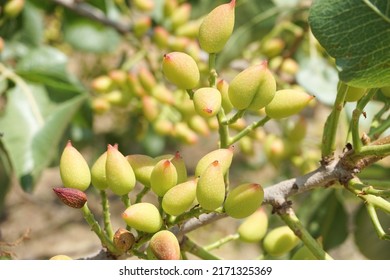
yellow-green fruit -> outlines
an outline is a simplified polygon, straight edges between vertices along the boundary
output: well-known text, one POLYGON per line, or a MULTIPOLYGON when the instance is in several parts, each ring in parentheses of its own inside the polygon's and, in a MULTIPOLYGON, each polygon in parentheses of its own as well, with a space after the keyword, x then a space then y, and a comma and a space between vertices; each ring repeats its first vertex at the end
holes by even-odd
POLYGON ((201 135, 206 136, 210 135, 210 129, 208 124, 206 120, 200 116, 198 115, 194 115, 188 120, 188 124, 190 128, 201 135))
POLYGON ((253 142, 254 140, 249 136, 244 136, 239 142, 240 151, 245 155, 252 156, 256 153, 255 152, 253 142))
POLYGON ((191 14, 191 6, 189 3, 185 3, 181 5, 174 10, 171 16, 171 25, 173 29, 176 29, 189 21, 191 14))
POLYGON ((145 12, 149 12, 149 11, 153 10, 155 4, 153 0, 133 0, 133 5, 134 3, 135 7, 141 11, 145 12))
POLYGON ((171 232, 167 230, 163 230, 154 234, 151 239, 149 244, 151 251, 156 258, 160 260, 180 260, 181 257, 180 252, 180 246, 178 241, 175 235, 171 232))
POLYGON ((317 260, 317 259, 313 254, 306 246, 303 246, 297 250, 294 254, 291 259, 294 260, 317 260))
POLYGON ((225 113, 227 114, 232 111, 233 107, 233 106, 229 98, 228 89, 229 91, 229 84, 224 80, 220 80, 217 84, 217 88, 221 94, 222 100, 222 108, 223 108, 225 113))
POLYGON ((366 88, 359 88, 351 86, 348 86, 344 84, 340 85, 345 89, 346 89, 345 101, 349 102, 353 102, 357 101, 362 98, 365 94, 367 90, 366 88))
POLYGON ((163 49, 167 47, 169 38, 169 34, 167 30, 164 27, 158 26, 154 28, 153 33, 153 41, 159 48, 163 49))
POLYGON ((176 123, 174 127, 173 135, 180 140, 188 144, 195 144, 197 141, 198 143, 198 135, 191 129, 189 127, 187 124, 188 123, 180 122, 178 123, 176 123))
POLYGON ((174 104, 174 97, 172 92, 163 84, 158 84, 151 89, 151 93, 154 98, 162 103, 168 104, 170 105, 174 104))
POLYGON ((238 219, 245 218, 254 213, 261 205, 263 201, 264 196, 264 192, 262 187, 258 184, 252 183, 246 183, 238 186, 229 192, 226 199, 224 206, 225 212, 231 217, 238 219))
POLYGON ((154 97, 148 96, 146 95, 142 97, 142 108, 144 117, 150 122, 152 123, 153 122, 157 119, 160 113, 160 110, 158 102, 154 97))
POLYGON ((165 0, 164 2, 163 9, 163 13, 165 17, 170 17, 175 10, 177 9, 178 5, 178 1, 176 0, 165 0))
POLYGON ((199 31, 199 42, 202 49, 209 53, 219 53, 224 47, 226 43, 230 37, 232 33, 234 28, 235 14, 235 0, 232 0, 230 3, 224 4, 218 6, 207 15, 200 26, 199 31))
POLYGON ((95 97, 91 102, 91 106, 94 113, 101 115, 108 112, 111 108, 111 105, 106 98, 102 97, 95 97))
POLYGON ((225 196, 225 189, 224 176, 222 171, 221 164, 215 159, 204 171, 199 178, 196 191, 196 198, 203 209, 207 210, 212 211, 222 206, 225 196))
POLYGON ((239 226, 237 231, 239 235, 240 240, 250 243, 254 243, 258 242, 262 240, 266 234, 268 227, 268 217, 266 212, 261 208, 260 208, 244 220, 239 226))
POLYGON ((288 117, 294 115, 298 113, 308 105, 308 104, 314 97, 302 91, 290 89, 286 89, 282 90, 278 90, 275 95, 272 101, 265 107, 265 111, 267 115, 271 118, 276 119, 280 119, 288 117))
POLYGON ((172 158, 171 159, 171 163, 174 165, 177 172, 177 184, 183 183, 183 182, 187 181, 187 169, 184 161, 183 158, 179 152, 178 151, 174 154, 176 155, 172 158))
POLYGON ((56 255, 52 257, 48 260, 73 260, 72 258, 66 255, 56 255))
POLYGON ((180 88, 186 89, 190 89, 195 87, 199 84, 200 75, 198 67, 194 59, 190 56, 185 53, 181 52, 170 52, 172 53, 165 54, 163 60, 162 65, 162 69, 165 76, 170 82, 174 84, 180 88))
POLYGON ((223 174, 227 174, 226 173, 230 166, 232 162, 233 154, 233 147, 231 147, 227 149, 218 149, 211 152, 210 152, 204 156, 198 161, 195 171, 195 176, 201 176, 208 166, 215 161, 218 161, 221 168, 223 174))
POLYGON ((275 228, 269 232, 265 237, 263 241, 263 248, 269 255, 277 257, 283 255, 288 252, 292 250, 296 246, 297 246, 300 240, 288 226, 281 226, 276 228, 275 228))
POLYGON ((113 81, 109 76, 103 75, 92 80, 91 85, 92 89, 97 92, 101 93, 105 93, 111 90, 113 86, 113 81))
POLYGON ((241 72, 230 82, 228 92, 230 103, 236 108, 240 110, 246 109, 254 111, 259 110, 269 104, 275 95, 276 89, 276 82, 272 72, 268 68, 267 62, 265 61, 261 63, 250 67, 241 72))
POLYGON ((127 194, 134 188, 136 181, 134 172, 131 166, 124 155, 121 153, 114 146, 108 145, 107 153, 106 166, 106 178, 109 189, 114 193, 121 196, 127 194))
POLYGON ((381 89, 381 91, 386 97, 390 97, 390 86, 386 87, 382 87, 381 89))
POLYGON ((283 50, 285 46, 285 41, 280 38, 275 37, 264 41, 263 40, 260 46, 260 50, 266 57, 271 58, 276 57, 274 56, 280 55, 283 50))
POLYGON ((217 89, 209 87, 206 87, 196 90, 193 96, 194 107, 197 113, 201 116, 205 118, 207 118, 214 117, 219 111, 221 107, 221 94, 217 89))
POLYGON ((61 156, 60 161, 60 174, 63 185, 68 188, 72 188, 84 191, 88 188, 91 182, 91 175, 89 167, 86 161, 79 151, 72 146, 71 141, 68 142, 61 156))
POLYGON ((291 141, 295 142, 299 142, 301 141, 305 138, 307 130, 307 120, 302 116, 300 116, 291 126, 288 130, 286 134, 287 134, 287 138, 291 141))
POLYGON ((127 159, 133 169, 137 181, 138 181, 144 185, 150 187, 150 179, 152 171, 154 167, 157 162, 156 160, 149 156, 140 154, 133 154, 135 155, 130 155, 126 156, 127 159))
POLYGON ((16 16, 19 15, 22 10, 24 6, 25 2, 24 0, 9 0, 4 6, 4 14, 11 18, 16 16))
POLYGON ((183 213, 191 207, 195 199, 196 195, 197 178, 177 185, 167 191, 163 198, 162 203, 162 207, 165 212, 173 216, 177 216, 183 213))
POLYGON ((141 84, 144 88, 146 91, 151 92, 156 85, 157 83, 155 78, 151 71, 145 67, 143 67, 139 70, 138 74, 138 78, 141 84))
POLYGON ((131 227, 139 231, 143 231, 149 233, 154 233, 160 230, 163 222, 159 212, 157 208, 153 204, 145 202, 140 202, 142 203, 137 203, 130 206, 122 213, 122 217, 126 224, 131 227))
POLYGON ((198 20, 193 20, 186 23, 178 27, 175 31, 175 35, 180 36, 184 36, 190 38, 196 38, 198 37, 199 29, 201 23, 201 19, 196 19, 198 20))
POLYGON ((150 179, 151 187, 154 193, 161 197, 163 197, 166 192, 177 184, 178 175, 175 167, 171 161, 167 159, 163 159, 158 162, 153 169, 151 175, 150 179))
POLYGON ((98 189, 103 190, 107 189, 108 185, 107 186, 106 171, 106 166, 107 152, 105 152, 96 160, 91 169, 91 177, 92 185, 98 189))
POLYGON ((133 28, 135 36, 136 36, 139 38, 146 34, 152 24, 152 21, 150 17, 148 16, 142 16, 144 17, 140 17, 134 20, 133 28))

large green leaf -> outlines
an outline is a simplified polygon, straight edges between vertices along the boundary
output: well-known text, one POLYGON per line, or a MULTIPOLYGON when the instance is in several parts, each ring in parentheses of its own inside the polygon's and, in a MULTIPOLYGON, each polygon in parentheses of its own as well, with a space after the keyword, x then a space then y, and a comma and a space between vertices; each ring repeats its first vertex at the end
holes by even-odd
POLYGON ((336 59, 340 79, 352 86, 368 88, 373 88, 389 86, 390 84, 390 1, 386 0, 316 0, 312 5, 309 18, 309 23, 315 36, 328 53, 336 59))
POLYGON ((42 42, 43 38, 44 29, 43 14, 39 9, 32 4, 26 1, 23 11, 23 23, 21 32, 22 40, 30 45, 37 46, 42 42))
POLYGON ((81 95, 69 99, 62 103, 53 102, 50 97, 44 86, 30 83, 26 84, 23 83, 16 86, 7 92, 7 105, 3 114, 0 118, 0 126, 4 135, 1 139, 4 148, 8 154, 14 171, 24 189, 28 191, 32 190, 41 173, 51 162, 57 151, 57 147, 65 130, 68 126, 73 116, 86 99, 86 95, 81 95))

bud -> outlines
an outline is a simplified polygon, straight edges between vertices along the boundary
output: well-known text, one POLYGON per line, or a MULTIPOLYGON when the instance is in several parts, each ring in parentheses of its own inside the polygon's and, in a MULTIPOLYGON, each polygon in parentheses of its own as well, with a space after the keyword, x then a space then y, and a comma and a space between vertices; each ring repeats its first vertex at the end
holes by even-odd
POLYGON ((107 153, 106 166, 106 176, 108 187, 111 191, 117 195, 121 196, 129 193, 134 187, 136 182, 134 172, 131 166, 127 160, 117 149, 110 145, 108 145, 107 153))
POLYGON ((133 155, 129 155, 126 157, 128 161, 132 167, 135 174, 136 180, 143 184, 144 185, 150 187, 150 179, 152 171, 156 163, 156 160, 149 156, 140 154, 135 154, 133 155))
POLYGON ((122 217, 126 224, 131 227, 139 231, 150 233, 154 233, 158 231, 161 227, 163 222, 158 209, 154 205, 150 203, 143 202, 141 203, 134 204, 130 206, 122 213, 122 217))
POLYGON ((194 107, 197 113, 201 116, 205 118, 207 118, 214 117, 219 111, 221 107, 221 95, 220 93, 217 89, 209 87, 205 87, 197 90, 195 92, 193 97, 194 107))
POLYGON ((163 72, 165 76, 170 82, 174 84, 180 88, 186 89, 190 89, 195 87, 199 84, 200 75, 198 67, 194 59, 190 56, 182 52, 170 52, 172 53, 165 54, 163 59, 162 68, 163 72))
POLYGON ((221 164, 216 160, 210 164, 202 173, 198 181, 196 192, 196 197, 201 207, 207 210, 212 211, 222 206, 225 196, 225 189, 224 176, 222 171, 221 164))
POLYGON ((122 228, 119 228, 115 233, 113 239, 114 246, 122 253, 124 253, 130 250, 134 244, 135 242, 135 238, 133 234, 127 230, 122 228))
POLYGON ((195 171, 195 176, 201 176, 208 166, 215 161, 218 161, 222 171, 225 175, 231 164, 233 156, 233 147, 231 147, 227 149, 218 149, 211 152, 202 157, 198 162, 195 171))
POLYGON ((162 203, 162 207, 164 211, 170 215, 177 216, 183 213, 190 208, 194 201, 196 196, 197 178, 177 185, 167 191, 163 198, 162 203))
POLYGON ((224 111, 227 115, 233 108, 233 106, 229 98, 228 92, 229 88, 229 84, 224 80, 220 80, 217 84, 217 88, 221 94, 222 100, 222 106, 224 110, 224 111))
POLYGON ((53 188, 53 190, 59 199, 65 204, 70 207, 75 208, 82 208, 87 201, 87 198, 85 193, 77 189, 68 188, 64 188, 56 187, 58 188, 53 188))
POLYGON ((199 42, 202 49, 209 53, 219 53, 224 47, 233 32, 235 16, 235 0, 233 0, 227 4, 223 4, 218 6, 207 15, 204 19, 199 29, 199 42))
POLYGON ((298 113, 307 106, 307 104, 315 97, 310 95, 305 92, 296 90, 288 89, 283 90, 278 90, 275 95, 271 102, 265 107, 265 112, 270 118, 279 119, 285 118, 298 113))
POLYGON ((180 253, 180 246, 178 241, 175 235, 171 232, 167 230, 163 230, 154 234, 151 239, 149 244, 151 251, 156 258, 160 260, 180 260, 181 256, 180 253))
POLYGON ((72 188, 84 191, 88 188, 91 182, 91 175, 90 170, 87 163, 84 158, 72 145, 69 140, 61 156, 60 161, 60 173, 62 181, 65 187, 72 188))
POLYGON ((113 82, 111 78, 109 76, 103 75, 92 80, 91 84, 91 88, 95 91, 99 93, 105 93, 111 90, 113 86, 113 82))
POLYGON ((239 235, 240 240, 245 242, 254 243, 258 242, 262 240, 266 234, 268 227, 268 217, 264 209, 260 208, 244 220, 242 224, 239 226, 237 231, 239 235))
POLYGON ((4 9, 4 14, 9 17, 12 18, 18 16, 23 9, 25 2, 24 0, 10 0, 5 4, 4 9))
POLYGON ((107 152, 105 152, 96 160, 91 169, 91 173, 92 185, 98 189, 101 190, 107 189, 108 185, 107 186, 106 170, 106 166, 107 152))
POLYGON ((281 256, 292 250, 296 246, 297 246, 300 240, 288 226, 281 226, 276 228, 275 228, 269 232, 265 237, 263 241, 263 247, 266 252, 270 255, 276 257, 281 256))
POLYGON ((182 157, 178 151, 174 154, 176 155, 172 158, 171 159, 171 163, 174 165, 177 172, 177 184, 183 183, 183 182, 187 181, 187 169, 184 161, 182 157))
POLYGON ((66 255, 56 255, 52 257, 48 260, 73 260, 72 258, 66 255))
POLYGON ((184 24, 189 21, 191 14, 191 5, 188 3, 184 3, 174 10, 171 16, 171 25, 173 29, 176 29, 184 24))
POLYGON ((239 73, 230 83, 228 92, 229 98, 233 106, 239 110, 248 109, 254 111, 256 111, 264 107, 271 102, 274 97, 276 90, 276 82, 272 72, 268 69, 266 60, 260 64, 252 66, 239 73))
POLYGON ((150 180, 151 184, 151 188, 158 196, 163 197, 166 192, 171 188, 177 184, 178 175, 175 167, 170 160, 166 159, 161 159, 155 166, 152 171, 150 180))

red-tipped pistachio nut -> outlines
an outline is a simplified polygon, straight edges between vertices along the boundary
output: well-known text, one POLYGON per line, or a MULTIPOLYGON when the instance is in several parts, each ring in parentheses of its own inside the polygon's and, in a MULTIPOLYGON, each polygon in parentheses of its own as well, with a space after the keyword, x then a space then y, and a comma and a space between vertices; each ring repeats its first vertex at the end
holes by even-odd
POLYGON ((163 222, 159 212, 157 208, 153 204, 144 202, 134 204, 129 207, 122 213, 122 217, 126 224, 131 227, 137 230, 142 231, 149 233, 154 233, 158 231, 161 227, 163 222))
POLYGON ((217 89, 209 87, 206 87, 196 90, 193 96, 194 107, 197 113, 201 116, 205 118, 207 118, 214 117, 219 111, 221 107, 221 94, 217 89))
POLYGON ((178 260, 181 258, 180 251, 180 246, 178 241, 175 235, 171 232, 167 230, 163 230, 154 234, 151 239, 149 244, 151 251, 156 258, 160 260, 178 260))
POLYGON ((155 166, 152 171, 150 180, 151 184, 151 188, 158 196, 163 197, 166 192, 177 184, 178 175, 175 167, 171 161, 167 159, 161 159, 155 166))
POLYGON ((223 174, 227 174, 226 173, 230 166, 232 162, 233 154, 233 147, 231 147, 227 149, 218 149, 211 152, 210 152, 204 156, 198 161, 195 171, 195 176, 200 176, 209 165, 216 160, 218 161, 221 167, 223 174))

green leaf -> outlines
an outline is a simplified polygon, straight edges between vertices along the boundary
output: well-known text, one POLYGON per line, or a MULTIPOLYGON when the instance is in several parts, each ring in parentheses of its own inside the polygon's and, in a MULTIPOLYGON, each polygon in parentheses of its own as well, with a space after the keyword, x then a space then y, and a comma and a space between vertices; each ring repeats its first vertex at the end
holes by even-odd
POLYGON ((43 171, 51 162, 58 150, 58 145, 73 116, 86 99, 86 95, 81 95, 69 99, 65 102, 61 103, 56 103, 51 100, 49 95, 44 86, 30 83, 28 84, 21 83, 7 92, 7 105, 3 114, 0 118, 0 126, 4 131, 4 135, 1 139, 4 148, 9 156, 14 171, 24 190, 31 191, 43 171))
MULTIPOLYGON (((374 228, 371 220, 364 205, 362 205, 356 212, 354 221, 355 227, 354 236, 356 244, 362 254, 369 259, 378 260, 390 260, 390 242, 387 240, 380 240, 374 228)), ((390 221, 389 216, 379 210, 377 213, 382 226, 385 230, 390 228, 390 221)))
POLYGON ((348 84, 356 87, 371 88, 378 88, 390 85, 390 2, 387 0, 318 0, 313 3, 310 11, 309 22, 314 35, 329 54, 335 58, 341 80, 348 84))
POLYGON ((42 42, 43 38, 44 25, 43 20, 43 13, 36 7, 32 3, 26 2, 24 7, 22 17, 23 15, 23 24, 21 33, 22 37, 22 41, 23 41, 30 45, 34 46, 38 46, 42 42))
POLYGON ((80 18, 81 19, 73 19, 69 21, 65 24, 64 30, 64 34, 65 40, 75 48, 82 51, 88 52, 101 53, 105 53, 114 51, 118 45, 120 41, 120 37, 117 32, 110 28, 89 20, 80 18))

